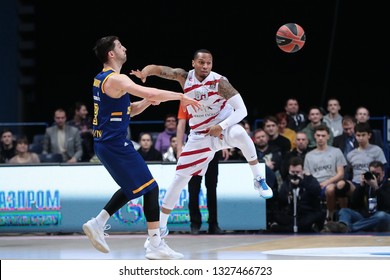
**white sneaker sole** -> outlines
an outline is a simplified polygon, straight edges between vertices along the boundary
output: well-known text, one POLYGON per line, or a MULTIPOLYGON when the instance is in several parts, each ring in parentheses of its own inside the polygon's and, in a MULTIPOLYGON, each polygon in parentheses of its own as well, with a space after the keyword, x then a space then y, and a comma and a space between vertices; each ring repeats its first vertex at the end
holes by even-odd
POLYGON ((109 249, 108 249, 104 247, 99 243, 98 243, 94 237, 93 231, 90 230, 88 225, 86 224, 84 224, 83 227, 82 226, 84 232, 90 241, 94 248, 103 253, 109 253, 109 249))
POLYGON ((273 197, 273 194, 267 196, 265 195, 260 194, 260 196, 264 198, 264 199, 268 199, 273 197))
POLYGON ((152 254, 146 254, 145 257, 146 259, 153 260, 176 260, 181 259, 185 256, 184 255, 180 254, 178 254, 174 256, 159 256, 152 254))

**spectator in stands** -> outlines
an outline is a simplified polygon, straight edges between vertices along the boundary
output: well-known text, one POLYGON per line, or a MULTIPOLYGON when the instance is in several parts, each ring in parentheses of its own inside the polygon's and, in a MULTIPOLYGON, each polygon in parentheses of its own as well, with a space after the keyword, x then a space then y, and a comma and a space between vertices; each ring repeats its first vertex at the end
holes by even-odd
POLYGON ((291 145, 291 149, 297 148, 296 147, 296 131, 291 129, 287 127, 288 121, 288 117, 286 113, 284 112, 280 112, 275 115, 277 122, 278 130, 279 134, 289 139, 291 145))
POLYGON ((170 139, 170 146, 167 151, 163 154, 163 161, 166 162, 176 162, 177 160, 177 139, 176 135, 172 135, 170 139))
POLYGON ((40 162, 39 156, 35 153, 31 152, 29 152, 28 147, 29 149, 29 144, 28 140, 26 136, 19 136, 16 141, 16 155, 9 160, 9 163, 16 164, 38 163, 40 162))
POLYGON ((358 143, 356 139, 354 130, 355 126, 355 120, 352 116, 346 115, 344 115, 342 121, 343 133, 340 135, 336 136, 333 140, 333 146, 339 148, 343 153, 346 159, 348 153, 353 149, 358 147, 358 143))
POLYGON ((92 125, 92 121, 88 114, 87 106, 81 102, 76 102, 74 107, 73 116, 72 120, 69 120, 66 124, 77 127, 79 130, 82 143, 83 156, 80 161, 87 162, 93 157, 94 153, 93 144, 92 125))
MULTIPOLYGON (((381 130, 377 129, 371 129, 371 136, 369 142, 378 146, 383 150, 385 151, 385 147, 383 141, 383 135, 381 130)), ((356 121, 356 123, 364 123, 368 122, 369 124, 370 114, 369 110, 365 107, 361 106, 356 109, 355 117, 356 121)))
POLYGON ((321 188, 317 179, 311 175, 305 175, 303 171, 303 160, 297 156, 290 159, 288 170, 289 174, 281 186, 278 196, 278 209, 275 213, 274 218, 274 222, 270 225, 270 230, 276 232, 319 232, 323 227, 325 216, 324 212, 322 211, 320 198, 321 188), (294 222, 294 216, 296 219, 294 222), (294 231, 294 226, 296 227, 294 231))
POLYGON ((83 153, 82 148, 81 139, 79 131, 76 127, 65 124, 67 119, 65 109, 60 108, 55 110, 54 117, 55 122, 53 126, 47 128, 44 137, 43 154, 53 153, 56 154, 61 154, 64 162, 73 163, 80 161, 83 153))
POLYGON ((375 160, 369 163, 369 171, 360 176, 360 182, 353 194, 351 208, 344 208, 339 210, 338 217, 338 222, 330 222, 325 225, 324 232, 344 233, 348 232, 369 231, 390 231, 390 182, 386 180, 384 163, 375 160))
MULTIPOLYGON (((323 124, 327 126, 323 121, 323 115, 321 109, 318 107, 314 106, 309 109, 308 118, 310 121, 307 125, 302 131, 306 133, 309 142, 308 146, 309 150, 316 148, 317 144, 316 145, 316 140, 314 136, 315 131, 315 127, 319 126, 319 125, 323 124)), ((331 130, 329 129, 328 145, 332 145, 333 141, 333 134, 331 130)))
POLYGON ((0 163, 7 163, 11 158, 15 156, 16 152, 15 150, 16 148, 16 142, 13 135, 12 131, 7 128, 2 131, 0 141, 0 163))
POLYGON ((359 146, 347 154, 347 162, 350 167, 348 170, 352 170, 352 174, 348 174, 346 177, 350 180, 344 180, 338 184, 341 185, 350 185, 353 187, 359 187, 361 180, 361 175, 369 171, 369 166, 370 162, 375 161, 379 161, 383 163, 387 171, 387 161, 385 155, 383 151, 379 146, 368 143, 371 135, 371 130, 370 125, 366 122, 362 123, 357 123, 355 126, 355 136, 359 146))
POLYGON ((306 126, 308 122, 308 118, 306 113, 302 111, 300 111, 298 100, 294 98, 288 98, 286 102, 285 107, 285 111, 288 116, 288 122, 287 127, 297 132, 301 130, 306 126))
POLYGON ((305 157, 308 151, 308 142, 307 135, 303 132, 298 132, 296 133, 296 137, 295 144, 296 148, 295 148, 286 154, 286 155, 282 160, 282 165, 280 171, 283 181, 287 178, 288 174, 288 170, 290 159, 294 157, 299 157, 304 162, 305 157))
POLYGON ((163 161, 162 154, 154 148, 152 137, 150 133, 144 132, 140 134, 139 139, 139 143, 140 147, 137 150, 141 155, 145 161, 163 161))
MULTIPOLYGON (((164 124, 165 128, 164 131, 160 132, 157 137, 155 144, 155 146, 156 150, 157 150, 163 154, 166 153, 171 145, 171 137, 177 133, 177 119, 175 114, 167 114, 165 118, 164 124)), ((183 140, 185 143, 187 136, 187 134, 185 134, 183 140)))
POLYGON ((277 181, 271 181, 272 178, 275 178, 275 174, 280 168, 282 160, 282 154, 280 148, 277 146, 269 144, 269 136, 263 128, 259 128, 254 131, 254 142, 258 158, 260 163, 265 163, 266 167, 266 180, 268 185, 272 188, 277 188, 277 181), (268 173, 268 170, 273 171, 268 173))
POLYGON ((342 134, 343 130, 342 125, 342 116, 340 113, 341 107, 338 99, 334 98, 330 98, 327 103, 327 111, 328 113, 323 117, 323 121, 328 125, 332 132, 334 137, 335 137, 342 134))
MULTIPOLYGON (((326 214, 326 221, 331 221, 334 217, 334 213, 336 209, 336 184, 344 178, 344 169, 347 164, 346 160, 340 149, 328 145, 330 134, 331 133, 329 127, 325 124, 321 124, 314 127, 314 136, 316 143, 316 148, 307 153, 304 162, 304 170, 306 174, 311 174, 319 181, 321 188, 321 199, 326 202, 327 213, 326 214)), ((346 188, 345 190, 339 190, 340 193, 346 193, 350 190, 346 188)))
POLYGON ((291 150, 291 143, 289 139, 283 136, 279 133, 278 127, 278 123, 276 117, 272 116, 266 116, 263 121, 263 128, 265 132, 269 135, 269 139, 268 144, 272 146, 276 146, 280 149, 282 157, 283 158, 287 152, 291 150))
POLYGON ((269 145, 269 135, 265 132, 263 128, 259 128, 254 131, 254 142, 258 159, 260 163, 265 163, 265 167, 266 181, 268 185, 272 188, 273 192, 273 197, 266 200, 267 220, 268 226, 272 223, 273 219, 273 215, 276 203, 279 184, 278 176, 281 180, 281 176, 278 175, 282 160, 282 155, 279 147, 271 145, 269 145))
POLYGON ((253 132, 250 124, 248 120, 247 119, 243 119, 240 123, 244 128, 250 137, 253 138, 253 132))

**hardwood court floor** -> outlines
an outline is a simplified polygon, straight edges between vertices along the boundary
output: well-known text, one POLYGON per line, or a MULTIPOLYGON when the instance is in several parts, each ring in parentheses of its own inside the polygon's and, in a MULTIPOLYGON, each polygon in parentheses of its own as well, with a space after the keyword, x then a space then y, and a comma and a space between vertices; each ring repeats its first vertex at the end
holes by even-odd
MULTIPOLYGON (((382 234, 313 234, 309 235, 299 234, 266 234, 262 233, 252 234, 198 235, 179 234, 168 235, 165 239, 171 248, 184 254, 184 259, 191 260, 229 260, 242 259, 252 260, 256 259, 263 260, 285 260, 296 259, 300 260, 311 259, 390 259, 390 233, 382 234)), ((106 239, 111 250, 109 254, 100 253, 93 248, 86 236, 79 233, 68 235, 27 234, 23 235, 0 235, 0 259, 21 260, 28 260, 32 259, 43 260, 112 259, 116 260, 123 259, 135 259, 140 260, 144 259, 144 248, 145 234, 112 234, 106 239)))

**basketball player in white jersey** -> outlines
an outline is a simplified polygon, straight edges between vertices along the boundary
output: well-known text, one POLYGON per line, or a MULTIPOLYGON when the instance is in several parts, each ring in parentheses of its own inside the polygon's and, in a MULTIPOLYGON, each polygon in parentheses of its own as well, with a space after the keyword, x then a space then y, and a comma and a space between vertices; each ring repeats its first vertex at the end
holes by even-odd
POLYGON ((160 215, 160 225, 161 235, 164 236, 168 234, 167 224, 169 215, 174 208, 179 198, 182 189, 186 187, 192 176, 198 175, 203 176, 207 169, 209 163, 213 158, 215 153, 220 150, 235 147, 240 149, 248 162, 253 174, 255 189, 259 191, 261 197, 267 199, 273 196, 272 189, 266 184, 264 175, 261 171, 254 144, 249 136, 239 122, 247 116, 247 109, 239 92, 230 84, 226 78, 212 71, 213 61, 212 53, 205 49, 200 49, 195 52, 192 62, 193 69, 188 72, 182 69, 156 65, 149 65, 140 70, 130 72, 145 82, 148 76, 155 76, 176 81, 180 83, 186 95, 199 101, 202 107, 196 110, 188 107, 190 133, 186 144, 178 160, 174 180, 168 188, 162 204, 160 215))

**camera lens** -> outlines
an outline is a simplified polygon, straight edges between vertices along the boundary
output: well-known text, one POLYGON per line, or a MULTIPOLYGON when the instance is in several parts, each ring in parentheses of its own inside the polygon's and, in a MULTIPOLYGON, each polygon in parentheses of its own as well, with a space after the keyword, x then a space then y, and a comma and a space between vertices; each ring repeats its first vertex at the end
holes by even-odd
POLYGON ((365 173, 364 174, 364 179, 366 180, 370 180, 374 179, 374 175, 370 172, 369 171, 365 173))

